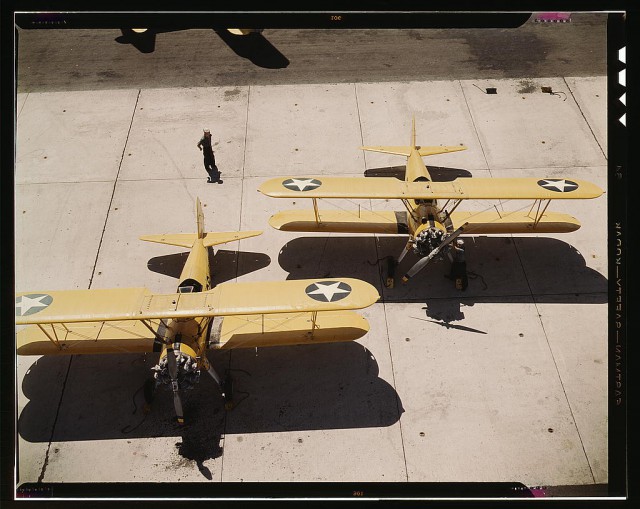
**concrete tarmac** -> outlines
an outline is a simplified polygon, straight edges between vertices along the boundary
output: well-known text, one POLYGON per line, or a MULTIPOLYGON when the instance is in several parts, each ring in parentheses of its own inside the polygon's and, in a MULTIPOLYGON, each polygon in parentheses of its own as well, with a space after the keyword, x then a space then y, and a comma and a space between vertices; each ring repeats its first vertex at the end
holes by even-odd
MULTIPOLYGON (((361 312, 370 323, 370 332, 360 340, 344 344, 238 350, 209 356, 217 369, 234 375, 236 405, 227 411, 213 382, 205 376, 184 402, 188 426, 176 426, 170 392, 160 391, 148 414, 143 411, 142 386, 156 360, 153 355, 113 355, 18 359, 18 483, 185 482, 203 483, 262 482, 516 482, 539 487, 575 486, 574 495, 592 494, 608 482, 607 317, 607 194, 594 200, 553 202, 551 209, 576 216, 583 226, 571 234, 469 236, 466 262, 472 276, 468 290, 458 292, 446 278, 448 263, 432 263, 406 285, 385 288, 386 258, 400 254, 406 239, 394 236, 286 233, 271 229, 267 219, 279 210, 311 207, 310 202, 269 198, 256 191, 264 179, 284 175, 359 175, 404 164, 403 157, 360 152, 359 145, 405 145, 409 140, 411 117, 416 116, 418 144, 465 144, 469 150, 424 158, 445 176, 582 178, 607 189, 606 77, 597 71, 591 75, 566 75, 399 81, 130 88, 39 92, 36 87, 19 93, 15 185, 16 291, 145 286, 155 292, 173 292, 186 253, 181 248, 138 241, 139 235, 193 231, 195 197, 203 202, 207 231, 263 229, 263 235, 222 246, 211 257, 215 283, 348 276, 376 285, 382 300, 361 312), (196 144, 204 128, 211 128, 222 183, 208 184, 196 144)), ((321 200, 321 208, 403 209, 400 202, 365 200, 321 200)), ((468 201, 465 210, 522 208, 531 203, 468 201)))

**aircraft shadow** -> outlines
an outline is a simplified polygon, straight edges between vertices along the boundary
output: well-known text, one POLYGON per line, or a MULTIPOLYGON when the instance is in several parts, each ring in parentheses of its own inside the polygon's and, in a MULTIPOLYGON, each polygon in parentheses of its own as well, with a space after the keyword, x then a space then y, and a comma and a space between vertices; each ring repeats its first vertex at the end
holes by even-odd
POLYGON ((163 30, 149 29, 142 33, 137 33, 130 29, 121 29, 122 35, 116 38, 115 41, 121 44, 130 44, 142 53, 151 53, 155 52, 156 36, 159 33, 163 33, 172 31, 174 30, 163 30))
MULTIPOLYGON (((280 69, 289 66, 289 60, 260 33, 251 33, 245 36, 232 34, 226 30, 218 30, 213 30, 228 46, 234 53, 260 67, 270 69, 280 69)), ((142 33, 136 33, 129 29, 121 29, 122 35, 117 37, 115 41, 121 44, 130 44, 142 53, 153 53, 155 50, 157 34, 168 33, 183 29, 149 29, 142 33)))
MULTIPOLYGON (((442 181, 442 182, 455 180, 457 178, 463 178, 472 177, 472 173, 467 170, 457 168, 434 166, 429 165, 428 170, 433 181, 442 181)), ((400 180, 404 181, 406 172, 406 165, 399 166, 393 166, 367 169, 364 173, 365 177, 394 177, 400 180)))
POLYGON ((200 462, 221 454, 219 444, 221 435, 267 432, 390 426, 398 421, 403 410, 398 395, 389 383, 378 377, 379 367, 373 355, 358 342, 271 348, 217 352, 212 352, 210 359, 220 374, 225 373, 227 365, 234 384, 234 408, 227 411, 218 386, 206 373, 201 374, 200 383, 182 396, 186 423, 181 429, 176 423, 171 391, 163 386, 157 390, 149 413, 144 412, 143 385, 159 355, 118 354, 96 356, 42 357, 33 364, 23 379, 22 390, 28 401, 18 420, 18 433, 29 442, 98 440, 152 437, 181 437, 175 444, 181 455, 200 462), (64 389, 64 396, 59 411, 50 402, 59 394, 69 361, 71 365, 64 389), (52 381, 56 381, 57 388, 52 388, 52 381))
MULTIPOLYGON (((268 266, 271 261, 270 257, 264 253, 242 252, 223 250, 214 250, 210 248, 208 251, 209 255, 209 262, 212 278, 212 283, 216 285, 258 270, 268 266)), ((188 251, 174 254, 159 256, 150 259, 147 264, 149 270, 171 277, 179 278, 188 257, 188 251)))
POLYGON ((270 69, 277 69, 286 68, 289 64, 289 60, 260 33, 251 33, 247 35, 236 35, 232 34, 226 30, 213 30, 229 47, 235 53, 239 56, 248 60, 258 67, 270 69))
POLYGON ((494 237, 480 236, 468 238, 466 245, 467 268, 469 273, 469 287, 464 291, 456 290, 452 281, 444 277, 449 274, 450 264, 447 260, 433 261, 406 284, 401 283, 401 278, 419 258, 409 253, 395 271, 395 283, 393 288, 387 288, 382 283, 388 275, 389 261, 397 259, 406 244, 406 238, 402 236, 356 236, 350 237, 334 236, 330 237, 300 237, 289 242, 281 249, 278 260, 282 268, 289 273, 288 279, 346 276, 361 278, 377 287, 386 302, 426 302, 434 309, 433 318, 440 319, 444 313, 434 311, 439 306, 435 303, 444 299, 468 305, 478 302, 527 302, 572 303, 602 303, 608 300, 608 283, 606 277, 587 266, 583 255, 569 244, 554 238, 536 237, 494 237))

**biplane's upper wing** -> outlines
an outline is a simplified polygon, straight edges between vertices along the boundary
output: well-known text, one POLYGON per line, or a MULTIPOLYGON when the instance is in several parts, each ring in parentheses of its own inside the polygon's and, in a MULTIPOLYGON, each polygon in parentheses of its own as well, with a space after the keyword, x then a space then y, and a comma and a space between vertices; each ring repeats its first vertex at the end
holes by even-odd
POLYGON ((315 198, 430 199, 581 199, 597 198, 604 191, 591 182, 576 179, 552 178, 460 178, 447 182, 406 182, 387 177, 366 178, 358 177, 318 177, 281 177, 268 180, 260 186, 259 191, 268 196, 288 198, 299 197, 315 198))
POLYGON ((188 318, 208 316, 221 316, 247 314, 269 314, 273 313, 329 311, 364 308, 374 303, 379 297, 377 290, 370 284, 357 279, 347 278, 337 278, 329 280, 301 280, 262 282, 224 283, 206 292, 165 294, 155 294, 144 288, 125 288, 16 293, 16 325, 58 323, 93 322, 131 320, 147 320, 163 318, 188 318))
POLYGON ((230 348, 250 345, 291 344, 305 337, 306 332, 298 329, 310 320, 297 315, 319 312, 315 319, 315 341, 340 341, 354 339, 367 332, 366 322, 356 314, 345 310, 364 308, 374 303, 379 297, 377 290, 365 281, 349 278, 334 278, 268 282, 226 283, 206 292, 167 294, 155 294, 144 288, 78 290, 20 293, 16 294, 16 326, 32 325, 17 331, 17 352, 22 355, 129 352, 153 352, 156 329, 162 319, 194 318, 210 316, 233 317, 225 326, 223 340, 218 347, 230 348), (262 324, 263 330, 256 329, 255 323, 262 324), (270 326, 264 329, 265 319, 270 326))

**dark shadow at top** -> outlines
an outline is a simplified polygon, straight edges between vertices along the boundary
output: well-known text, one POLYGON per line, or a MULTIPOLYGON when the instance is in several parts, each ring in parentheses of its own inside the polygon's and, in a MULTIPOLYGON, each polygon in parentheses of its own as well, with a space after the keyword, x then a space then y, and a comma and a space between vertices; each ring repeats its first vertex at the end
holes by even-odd
MULTIPOLYGON (((286 68, 290 61, 259 32, 253 32, 246 35, 235 35, 225 29, 213 30, 229 47, 235 54, 250 61, 257 66, 269 69, 277 69, 286 68)), ((121 29, 122 35, 114 39, 121 44, 130 44, 142 53, 154 53, 156 44, 156 35, 164 33, 174 32, 183 29, 164 29, 150 28, 140 33, 134 32, 131 28, 121 29)))
POLYGON ((277 69, 286 68, 289 64, 289 60, 260 33, 254 32, 247 35, 235 35, 226 30, 214 30, 217 35, 239 56, 247 59, 257 66, 270 69, 277 69))
POLYGON ((116 38, 115 41, 121 44, 130 44, 142 53, 151 53, 155 51, 156 34, 162 31, 160 31, 153 29, 149 29, 142 33, 135 33, 132 29, 121 29, 122 35, 116 38))

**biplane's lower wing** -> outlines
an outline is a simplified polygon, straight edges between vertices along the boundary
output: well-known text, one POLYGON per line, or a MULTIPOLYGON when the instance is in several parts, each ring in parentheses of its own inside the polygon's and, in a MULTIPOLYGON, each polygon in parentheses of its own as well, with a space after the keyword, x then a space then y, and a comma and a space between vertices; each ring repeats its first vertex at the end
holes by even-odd
POLYGON ((224 317, 218 330, 212 335, 214 340, 210 346, 215 349, 252 348, 257 347, 282 346, 350 341, 355 340, 365 335, 369 329, 368 321, 357 313, 350 311, 331 311, 316 314, 302 313, 285 313, 274 315, 240 315, 224 317))
POLYGON ((274 228, 285 231, 310 232, 370 233, 387 234, 405 234, 409 232, 407 221, 407 212, 361 210, 357 211, 325 210, 318 211, 318 215, 313 210, 290 210, 277 213, 269 219, 269 224, 274 228))
MULTIPOLYGON (((18 331, 18 354, 30 355, 68 353, 148 352, 153 350, 153 341, 163 320, 254 315, 279 315, 281 319, 271 319, 270 339, 263 338, 264 343, 273 344, 283 340, 287 345, 291 341, 283 339, 288 332, 302 326, 302 318, 292 318, 286 314, 311 316, 314 324, 321 323, 324 328, 342 329, 343 333, 322 331, 317 327, 310 328, 321 338, 331 334, 349 340, 359 336, 348 328, 362 330, 362 323, 351 316, 349 320, 320 317, 324 312, 339 312, 367 307, 379 299, 378 292, 373 286, 361 280, 348 278, 239 283, 225 283, 205 292, 178 294, 155 294, 144 288, 80 290, 20 293, 16 294, 16 326, 32 325, 18 331)), ((240 343, 233 340, 230 345, 240 343)))
POLYGON ((558 199, 582 199, 597 198, 604 191, 591 182, 575 179, 553 178, 460 178, 446 182, 405 182, 392 177, 365 178, 361 177, 318 177, 281 177, 268 180, 259 187, 259 191, 268 196, 284 198, 344 198, 359 199, 363 198, 380 199, 450 199, 454 200, 473 199, 541 199, 545 200, 558 199))
POLYGON ((456 212, 451 213, 451 219, 454 230, 466 224, 463 229, 464 234, 499 234, 540 233, 567 233, 580 229, 580 222, 575 218, 567 214, 552 212, 546 212, 537 219, 532 215, 523 211, 498 213, 494 211, 476 212, 456 212))
MULTIPOLYGON (((327 311, 316 313, 288 313, 226 316, 220 318, 211 335, 211 348, 221 349, 246 348, 351 341, 364 336, 369 330, 367 319, 352 311, 327 311)), ((60 323, 41 325, 31 325, 17 332, 17 354, 22 355, 54 355, 132 353, 150 353, 156 349, 154 344, 155 336, 141 320, 60 323)), ((158 329, 160 322, 154 321, 148 324, 153 328, 158 329)))
MULTIPOLYGON (((277 213, 269 219, 269 224, 274 228, 285 231, 310 232, 397 234, 408 234, 407 212, 379 211, 364 210, 356 211, 320 210, 316 212, 309 210, 290 210, 277 213)), ((451 220, 454 230, 466 223, 463 233, 470 234, 547 233, 565 233, 577 230, 581 226, 577 219, 567 214, 552 212, 546 212, 538 217, 524 211, 498 213, 497 211, 470 212, 454 211, 451 215, 451 220)))
MULTIPOLYGON (((155 335, 142 321, 127 320, 121 321, 58 323, 31 325, 17 332, 16 337, 16 347, 18 355, 60 355, 118 353, 144 353, 153 351, 155 335)), ((155 328, 159 327, 159 322, 154 324, 155 328)))

